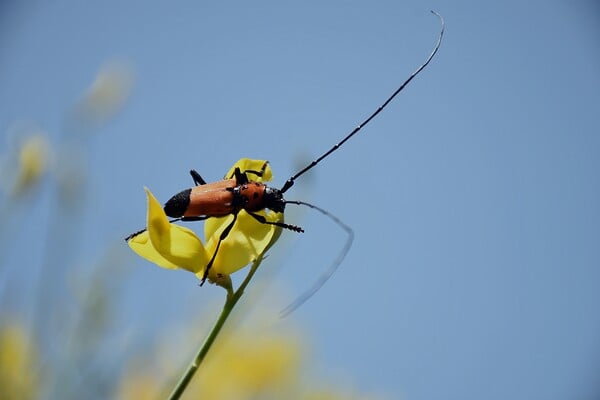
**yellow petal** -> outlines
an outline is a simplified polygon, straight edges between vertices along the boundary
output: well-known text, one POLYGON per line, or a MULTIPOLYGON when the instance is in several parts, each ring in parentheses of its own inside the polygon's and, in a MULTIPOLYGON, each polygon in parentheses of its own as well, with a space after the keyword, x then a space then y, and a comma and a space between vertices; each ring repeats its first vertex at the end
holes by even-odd
POLYGON ((182 268, 191 272, 197 273, 205 267, 208 261, 203 244, 193 231, 184 227, 169 223, 162 207, 149 190, 145 189, 147 194, 148 202, 147 231, 135 237, 129 241, 130 247, 139 255, 164 268, 182 268))
POLYGON ((270 166, 266 160, 257 160, 246 158, 242 158, 235 163, 225 176, 226 180, 234 176, 234 171, 236 167, 242 172, 250 170, 259 172, 266 163, 266 167, 263 175, 260 177, 254 174, 250 173, 247 174, 249 180, 252 181, 259 182, 272 181, 272 171, 270 166))
POLYGON ((38 182, 47 167, 50 149, 48 141, 43 134, 37 133, 26 139, 21 148, 19 153, 18 172, 14 192, 20 194, 38 182))
MULTIPOLYGON (((279 235, 281 229, 272 225, 260 223, 243 210, 238 213, 237 221, 229 234, 222 242, 213 266, 215 273, 230 274, 244 267, 253 261, 266 250, 269 246, 279 235)), ((205 235, 207 239, 206 252, 212 256, 218 242, 221 232, 226 228, 233 218, 232 216, 217 218, 210 218, 205 223, 205 235)), ((282 221, 283 214, 271 212, 267 214, 263 211, 256 213, 265 216, 268 221, 282 221)))
POLYGON ((98 124, 107 121, 123 108, 131 93, 135 78, 135 72, 132 66, 127 62, 114 60, 102 67, 96 76, 94 81, 84 94, 82 99, 77 103, 74 116, 82 123, 93 124, 98 124))
POLYGON ((161 267, 169 269, 178 269, 179 267, 161 256, 159 252, 155 249, 150 240, 149 236, 148 231, 142 232, 144 233, 139 234, 131 239, 127 242, 129 246, 135 253, 149 261, 156 264, 161 267))

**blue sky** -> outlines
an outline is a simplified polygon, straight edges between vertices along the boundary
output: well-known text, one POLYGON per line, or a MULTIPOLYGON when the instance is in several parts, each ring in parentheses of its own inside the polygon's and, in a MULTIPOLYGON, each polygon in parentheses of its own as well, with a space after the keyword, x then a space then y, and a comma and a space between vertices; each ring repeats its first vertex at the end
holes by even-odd
MULTIPOLYGON (((290 199, 307 200, 331 211, 353 227, 357 238, 347 258, 331 281, 293 316, 309 333, 321 369, 334 369, 360 391, 414 399, 535 399, 594 398, 600 390, 595 380, 600 366, 600 235, 600 134, 598 116, 600 109, 600 8, 592 1, 417 2, 238 2, 226 6, 193 2, 83 2, 61 0, 4 3, 0 10, 0 131, 5 132, 18 120, 33 120, 57 142, 66 114, 103 64, 114 59, 126 61, 135 70, 135 86, 125 108, 115 119, 88 138, 87 176, 90 193, 83 199, 86 212, 77 229, 81 249, 72 259, 89 260, 100 257, 107 243, 121 246, 122 237, 142 227, 145 216, 144 185, 163 201, 192 183, 187 171, 195 167, 206 180, 218 180, 241 156, 270 160, 277 188, 305 162, 325 151, 373 111, 428 56, 440 27, 430 8, 444 15, 448 29, 437 57, 375 121, 285 194, 290 199)), ((143 333, 184 320, 196 307, 223 295, 217 288, 198 287, 188 274, 160 270, 121 248, 129 279, 120 318, 143 333)), ((283 305, 307 288, 334 257, 343 243, 344 234, 318 215, 290 210, 287 220, 305 227, 304 235, 289 234, 271 256, 283 305)), ((5 262, 40 265, 49 200, 45 199, 14 216, 19 229, 5 262)), ((12 272, 10 278, 32 291, 27 276, 12 272)))

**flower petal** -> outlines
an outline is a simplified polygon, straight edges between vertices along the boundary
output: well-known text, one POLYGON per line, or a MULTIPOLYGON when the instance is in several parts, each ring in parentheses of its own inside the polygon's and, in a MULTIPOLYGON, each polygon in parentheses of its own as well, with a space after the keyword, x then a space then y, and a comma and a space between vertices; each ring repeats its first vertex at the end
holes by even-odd
MULTIPOLYGON (((222 242, 213 266, 215 273, 230 274, 242 268, 254 260, 265 251, 280 234, 281 228, 272 225, 260 223, 243 210, 238 213, 237 221, 230 233, 222 242)), ((217 218, 210 218, 205 223, 205 237, 208 238, 205 251, 212 256, 218 242, 221 232, 232 220, 233 216, 217 218)), ((262 215, 270 222, 282 221, 283 214, 261 211, 256 213, 262 215)))
POLYGON ((170 223, 167 218, 162 207, 150 191, 146 187, 148 202, 147 231, 135 237, 129 241, 130 247, 139 255, 164 268, 181 268, 196 273, 203 269, 208 260, 204 246, 194 232, 189 229, 170 223))
POLYGON ((48 166, 49 160, 50 146, 44 133, 37 132, 26 138, 19 151, 18 158, 18 166, 16 179, 13 190, 15 194, 22 194, 28 189, 34 186, 40 179, 48 166))
POLYGON ((132 238, 127 242, 129 246, 135 253, 149 261, 156 264, 161 267, 169 269, 179 269, 179 267, 169 261, 160 254, 153 246, 149 236, 148 231, 142 233, 137 235, 132 238))
POLYGON ((248 178, 250 181, 259 182, 271 181, 273 176, 272 175, 272 171, 270 166, 266 160, 256 160, 248 158, 242 158, 237 161, 225 176, 225 179, 228 179, 234 176, 234 171, 236 167, 242 172, 250 170, 259 172, 265 165, 265 170, 261 178, 253 173, 248 174, 248 178))

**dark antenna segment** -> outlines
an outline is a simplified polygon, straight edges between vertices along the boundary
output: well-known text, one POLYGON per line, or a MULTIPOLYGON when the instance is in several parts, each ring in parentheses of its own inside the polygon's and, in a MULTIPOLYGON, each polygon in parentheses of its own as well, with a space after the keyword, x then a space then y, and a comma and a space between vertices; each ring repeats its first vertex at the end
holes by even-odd
POLYGON ((395 90, 392 95, 367 118, 357 126, 344 138, 325 153, 298 172, 287 180, 281 189, 281 192, 284 193, 293 186, 296 179, 317 165, 321 161, 339 148, 348 140, 357 133, 374 118, 403 90, 407 84, 427 66, 436 54, 440 46, 444 32, 445 25, 443 17, 432 9, 431 12, 439 18, 441 23, 441 30, 436 45, 424 63, 416 69, 402 85, 395 90))

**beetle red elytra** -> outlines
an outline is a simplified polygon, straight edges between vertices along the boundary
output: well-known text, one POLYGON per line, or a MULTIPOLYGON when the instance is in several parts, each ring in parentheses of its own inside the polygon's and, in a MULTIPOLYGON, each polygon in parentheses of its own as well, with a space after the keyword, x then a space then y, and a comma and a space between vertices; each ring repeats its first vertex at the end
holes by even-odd
MULTIPOLYGON (((263 215, 255 213, 266 208, 276 212, 283 213, 287 204, 303 205, 316 210, 330 218, 348 232, 348 239, 340 255, 329 269, 321 277, 308 292, 287 308, 283 313, 289 313, 312 295, 333 273, 348 251, 353 238, 352 229, 326 210, 306 202, 285 200, 283 194, 294 185, 295 180, 313 168, 335 151, 356 134, 383 110, 406 86, 415 77, 430 63, 441 45, 445 26, 443 18, 436 11, 430 11, 440 19, 441 28, 436 44, 424 63, 417 68, 371 115, 359 124, 339 142, 288 179, 280 189, 270 187, 261 182, 252 181, 252 177, 260 177, 264 174, 267 163, 262 166, 261 170, 241 170, 237 166, 232 175, 223 180, 208 184, 195 170, 189 171, 196 186, 182 191, 175 195, 165 203, 164 208, 166 215, 174 219, 170 221, 196 221, 233 214, 233 219, 221 233, 214 253, 204 271, 201 285, 206 281, 209 271, 215 259, 222 241, 227 237, 234 225, 239 211, 244 210, 260 223, 274 225, 297 232, 305 232, 301 227, 281 222, 267 221, 263 215)), ((144 231, 144 229, 127 237, 126 241, 144 231)))

